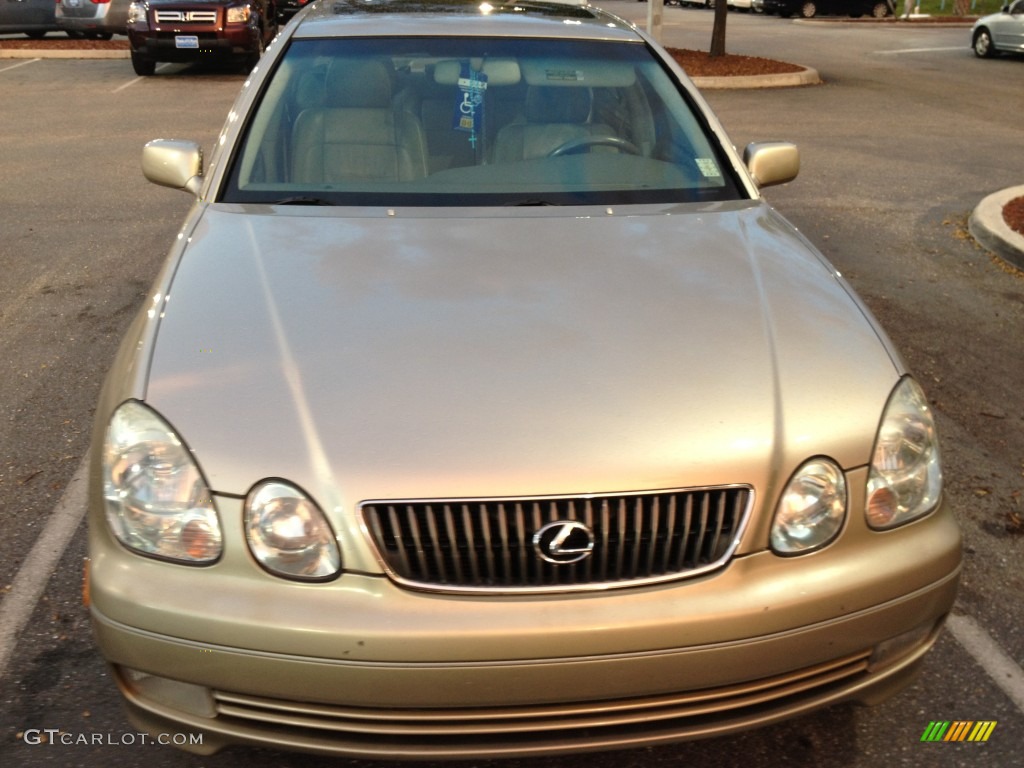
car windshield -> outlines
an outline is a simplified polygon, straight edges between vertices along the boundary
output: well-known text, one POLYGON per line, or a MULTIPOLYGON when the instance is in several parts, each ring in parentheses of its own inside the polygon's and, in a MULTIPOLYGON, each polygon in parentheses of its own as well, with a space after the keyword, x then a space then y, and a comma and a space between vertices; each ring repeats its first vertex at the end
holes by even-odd
POLYGON ((410 206, 579 205, 733 200, 744 194, 700 114, 652 52, 643 44, 569 39, 384 37, 292 40, 252 112, 220 197, 223 202, 251 203, 410 206))

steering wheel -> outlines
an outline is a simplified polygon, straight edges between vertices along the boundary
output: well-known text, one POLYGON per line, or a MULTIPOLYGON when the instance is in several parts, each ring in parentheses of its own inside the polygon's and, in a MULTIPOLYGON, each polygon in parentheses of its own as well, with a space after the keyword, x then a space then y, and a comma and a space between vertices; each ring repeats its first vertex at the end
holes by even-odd
POLYGON ((596 146, 608 146, 633 155, 640 155, 641 153, 638 147, 625 139, 608 135, 610 136, 588 136, 575 139, 566 142, 549 152, 547 156, 551 158, 574 153, 596 146))

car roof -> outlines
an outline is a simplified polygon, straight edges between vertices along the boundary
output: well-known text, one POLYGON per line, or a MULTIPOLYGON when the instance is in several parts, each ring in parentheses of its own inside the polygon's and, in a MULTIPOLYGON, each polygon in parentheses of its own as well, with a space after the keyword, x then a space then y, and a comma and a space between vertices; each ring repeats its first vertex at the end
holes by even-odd
POLYGON ((294 38, 428 36, 481 36, 571 38, 641 41, 641 37, 631 23, 591 5, 585 0, 535 0, 483 2, 479 0, 317 0, 301 17, 293 34, 294 38))

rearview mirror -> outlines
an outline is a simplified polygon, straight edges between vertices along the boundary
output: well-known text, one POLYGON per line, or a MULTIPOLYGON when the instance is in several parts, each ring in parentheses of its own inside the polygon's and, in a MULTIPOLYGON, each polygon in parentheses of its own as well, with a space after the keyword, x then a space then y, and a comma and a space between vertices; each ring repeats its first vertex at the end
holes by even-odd
POLYGON ((187 191, 198 197, 202 182, 203 164, 202 149, 198 143, 184 140, 157 139, 149 142, 144 146, 142 158, 142 168, 144 176, 150 181, 159 185, 187 191))
POLYGON ((744 151, 743 158, 745 165, 759 187, 765 187, 789 182, 798 175, 800 164, 799 151, 794 144, 787 142, 763 142, 748 144, 744 151))

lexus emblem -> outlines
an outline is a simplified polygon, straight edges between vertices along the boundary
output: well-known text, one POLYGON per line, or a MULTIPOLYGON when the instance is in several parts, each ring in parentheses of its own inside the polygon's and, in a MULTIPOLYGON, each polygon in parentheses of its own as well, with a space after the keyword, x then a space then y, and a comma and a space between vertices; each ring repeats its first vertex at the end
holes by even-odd
POLYGON ((556 564, 569 564, 581 561, 592 553, 594 545, 594 534, 585 524, 570 520, 559 520, 546 524, 533 535, 534 549, 543 560, 556 564))

